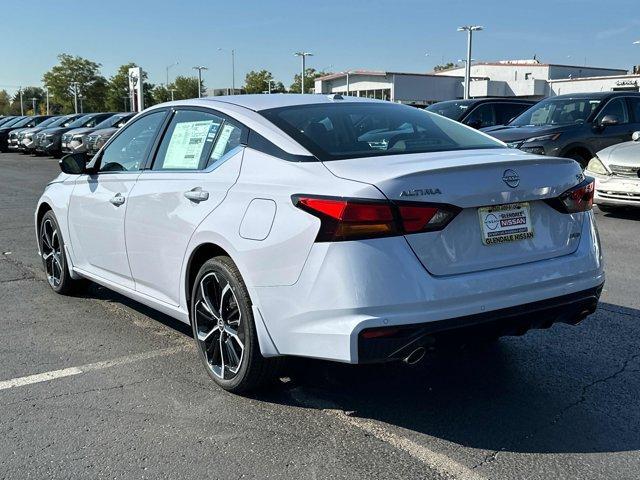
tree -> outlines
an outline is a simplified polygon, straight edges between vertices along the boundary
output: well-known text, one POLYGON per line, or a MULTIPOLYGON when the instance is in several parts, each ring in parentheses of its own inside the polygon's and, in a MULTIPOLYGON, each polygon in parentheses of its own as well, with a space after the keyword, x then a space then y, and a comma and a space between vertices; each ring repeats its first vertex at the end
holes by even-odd
MULTIPOLYGON (((41 110, 38 107, 42 107, 43 101, 45 97, 45 93, 43 89, 39 87, 26 87, 22 89, 22 96, 24 111, 25 115, 39 114, 41 110), (36 98, 36 112, 33 111, 33 103, 32 98, 36 98)), ((18 116, 21 112, 20 97, 20 91, 16 91, 11 102, 10 113, 18 116)))
POLYGON ((74 112, 74 86, 76 82, 79 94, 83 96, 84 111, 88 112, 95 111, 103 111, 105 106, 105 95, 107 87, 107 81, 100 73, 100 64, 81 57, 67 54, 58 55, 59 63, 43 75, 43 83, 48 86, 55 99, 57 104, 61 105, 64 112, 74 112))
POLYGON ((160 84, 153 89, 152 94, 154 103, 161 103, 166 102, 171 100, 171 92, 167 87, 162 84, 160 84))
POLYGON ((434 66, 434 71, 442 71, 451 69, 457 67, 457 65, 452 62, 449 62, 443 65, 438 65, 434 66))
MULTIPOLYGON (((174 81, 170 88, 175 88, 174 97, 175 100, 179 100, 193 98, 198 98, 198 79, 194 77, 177 76, 174 81)), ((206 91, 205 90, 204 82, 202 82, 200 87, 202 92, 206 91)))
POLYGON ((247 94, 269 92, 269 84, 271 81, 271 92, 275 92, 277 93, 285 91, 284 85, 280 82, 273 82, 273 76, 270 71, 264 70, 258 71, 250 71, 245 78, 245 90, 247 94))
POLYGON ((3 89, 4 90, 0 90, 0 115, 7 115, 10 113, 11 103, 11 99, 7 91, 3 89))
MULTIPOLYGON (((312 68, 306 68, 305 71, 305 80, 304 84, 305 88, 305 93, 309 93, 310 89, 314 88, 314 83, 315 79, 329 74, 331 74, 323 71, 317 71, 312 68)), ((300 93, 300 74, 296 74, 294 77, 294 81, 291 85, 289 91, 291 93, 300 93)))

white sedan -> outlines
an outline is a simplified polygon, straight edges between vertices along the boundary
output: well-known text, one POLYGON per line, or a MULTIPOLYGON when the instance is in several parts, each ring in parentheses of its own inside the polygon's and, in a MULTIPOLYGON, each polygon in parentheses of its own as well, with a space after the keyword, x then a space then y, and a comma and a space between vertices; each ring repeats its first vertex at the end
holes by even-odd
POLYGON ((640 207, 640 132, 633 132, 632 141, 617 144, 601 150, 588 164, 585 173, 595 178, 595 194, 594 201, 600 209, 606 212, 610 212, 628 207, 640 207))
POLYGON ((82 154, 70 154, 60 161, 63 173, 47 186, 34 213, 39 249, 51 289, 68 294, 86 278, 192 325, 199 354, 212 380, 229 391, 242 392, 258 387, 274 375, 283 356, 303 356, 352 363, 420 360, 426 349, 446 347, 452 339, 493 337, 523 333, 532 328, 546 328, 558 321, 575 325, 595 310, 604 281, 601 251, 592 212, 593 183, 573 160, 535 156, 512 149, 482 133, 435 114, 388 102, 334 95, 248 95, 174 102, 155 106, 139 114, 109 140, 89 162, 82 154))

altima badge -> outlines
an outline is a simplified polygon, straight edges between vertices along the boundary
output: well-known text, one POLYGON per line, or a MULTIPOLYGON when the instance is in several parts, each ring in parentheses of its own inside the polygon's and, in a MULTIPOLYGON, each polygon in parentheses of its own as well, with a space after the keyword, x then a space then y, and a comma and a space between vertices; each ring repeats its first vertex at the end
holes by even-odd
POLYGON ((518 174, 513 170, 509 169, 508 169, 503 172, 503 174, 502 179, 506 185, 507 185, 512 188, 515 188, 519 186, 520 178, 518 174))
POLYGON ((442 193, 439 188, 427 188, 425 189, 421 189, 405 190, 401 192, 400 197, 409 197, 429 195, 438 195, 442 193))

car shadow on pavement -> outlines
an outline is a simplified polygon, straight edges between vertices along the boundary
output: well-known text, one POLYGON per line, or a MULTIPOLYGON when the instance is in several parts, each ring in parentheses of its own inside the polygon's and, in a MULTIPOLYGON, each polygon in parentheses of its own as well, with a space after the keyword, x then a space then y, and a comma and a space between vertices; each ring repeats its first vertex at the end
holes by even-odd
POLYGON ((637 402, 640 385, 640 350, 636 347, 640 325, 640 310, 602 304, 602 310, 579 326, 557 325, 548 330, 532 331, 521 337, 506 337, 492 345, 436 354, 415 366, 399 364, 355 366, 316 361, 300 361, 293 368, 292 379, 282 391, 268 392, 256 397, 261 400, 309 408, 338 408, 352 416, 374 420, 405 429, 405 435, 423 434, 455 444, 493 452, 556 453, 618 452, 640 450, 640 410, 637 402), (300 401, 300 397, 315 400, 311 402, 300 401))
POLYGON ((608 217, 626 220, 640 220, 640 208, 622 208, 611 211, 604 212, 604 211, 599 209, 599 213, 608 217))

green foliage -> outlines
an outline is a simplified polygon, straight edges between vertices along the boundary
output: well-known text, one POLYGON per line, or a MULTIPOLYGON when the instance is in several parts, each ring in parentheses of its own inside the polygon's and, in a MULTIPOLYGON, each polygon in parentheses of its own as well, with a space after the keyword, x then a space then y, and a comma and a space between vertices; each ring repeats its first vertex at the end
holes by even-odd
POLYGON ((74 105, 73 84, 77 81, 79 94, 84 97, 83 103, 85 112, 105 111, 105 95, 107 88, 107 81, 100 73, 100 64, 81 57, 61 53, 58 57, 59 63, 43 75, 43 83, 49 87, 50 93, 54 96, 56 103, 62 107, 62 111, 67 113, 74 112, 74 105))
MULTIPOLYGON (((137 66, 134 62, 130 62, 119 67, 115 75, 110 78, 106 90, 105 107, 107 111, 123 111, 125 104, 125 97, 129 98, 129 69, 137 66)), ((147 82, 147 73, 143 71, 142 75, 144 83, 143 85, 144 107, 146 108, 157 103, 152 95, 153 85, 147 82)), ((132 110, 127 99, 127 110, 132 110)))
MULTIPOLYGON (((305 71, 305 93, 309 93, 314 86, 315 79, 330 74, 330 73, 322 71, 317 71, 313 68, 306 68, 305 71)), ((290 87, 289 92, 292 93, 300 93, 300 74, 296 74, 294 77, 294 80, 290 87)))
POLYGON ((286 87, 280 82, 273 82, 273 76, 270 71, 264 70, 258 71, 250 71, 245 78, 245 90, 247 94, 269 92, 269 83, 271 80, 271 92, 276 93, 284 92, 286 87))
POLYGON ((451 69, 457 67, 457 65, 452 62, 449 62, 443 65, 438 65, 434 66, 434 71, 442 71, 451 69))
POLYGON ((11 110, 11 98, 6 90, 2 89, 4 90, 0 90, 0 115, 9 115, 11 110))
MULTIPOLYGON (((194 98, 198 98, 198 79, 195 77, 177 76, 174 81, 170 88, 175 88, 174 97, 175 100, 180 100, 194 98)), ((201 87, 201 91, 204 92, 205 90, 204 82, 202 82, 201 87)), ((169 96, 170 99, 170 93, 169 96)))
MULTIPOLYGON (((25 115, 34 115, 32 98, 36 98, 36 114, 40 113, 45 102, 45 91, 39 87, 26 87, 22 89, 22 98, 25 115)), ((21 113, 20 98, 20 91, 16 92, 11 100, 10 109, 10 114, 14 115, 18 115, 21 113)))

